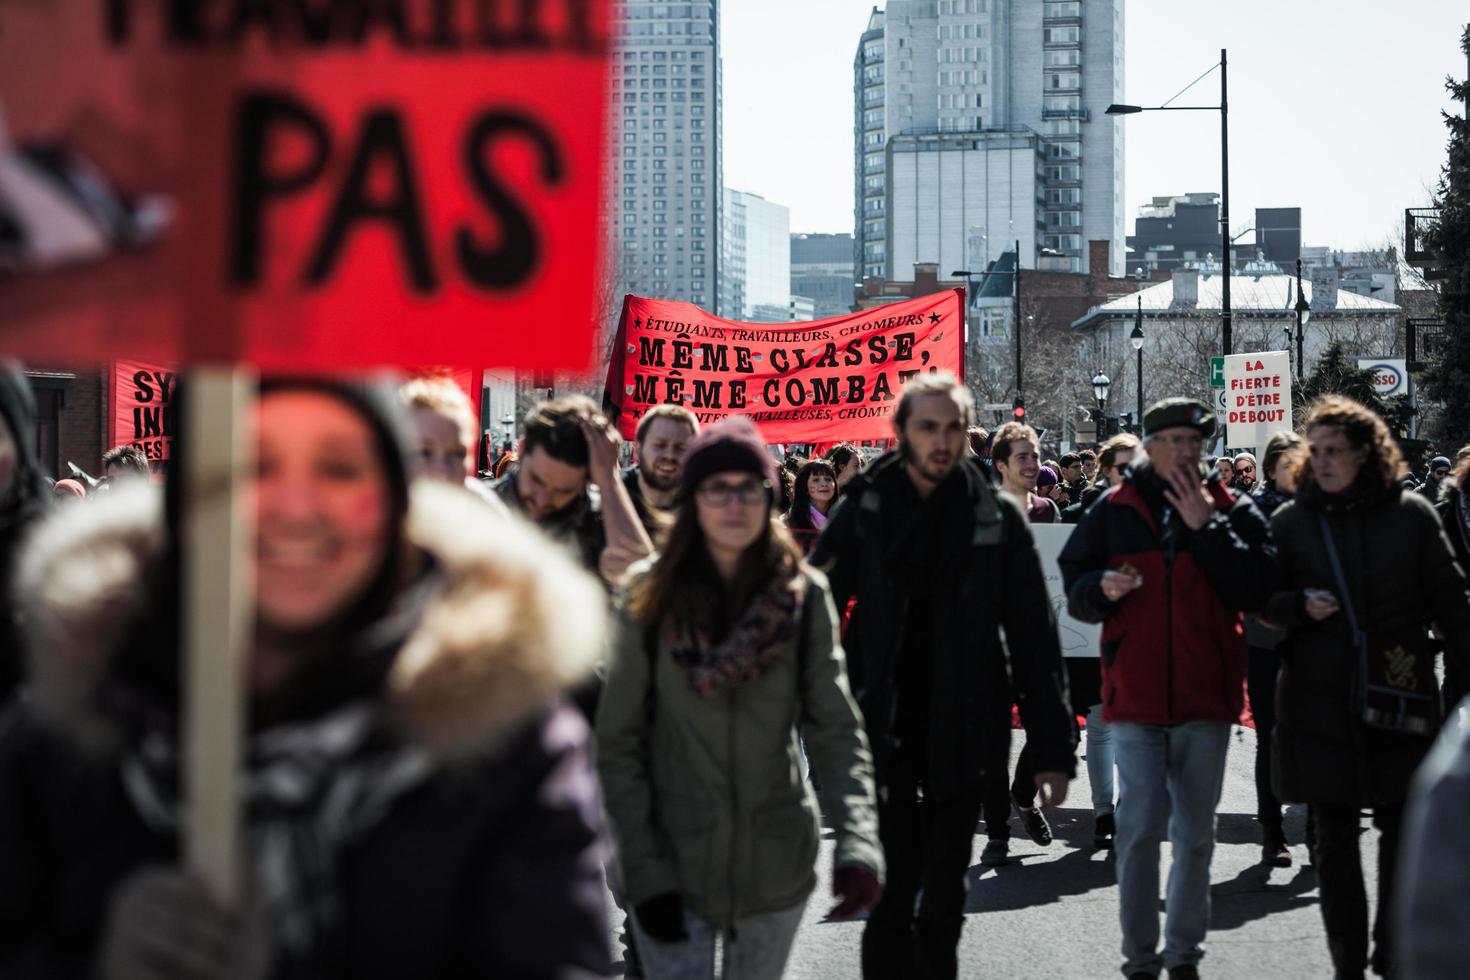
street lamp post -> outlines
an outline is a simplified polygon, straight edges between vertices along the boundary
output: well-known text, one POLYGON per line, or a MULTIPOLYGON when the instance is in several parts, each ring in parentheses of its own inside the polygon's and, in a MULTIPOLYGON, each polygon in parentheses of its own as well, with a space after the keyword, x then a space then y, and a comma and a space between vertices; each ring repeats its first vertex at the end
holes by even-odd
POLYGON ((1302 261, 1299 257, 1296 261, 1296 288, 1297 296, 1294 308, 1296 316, 1296 348, 1297 378, 1299 382, 1304 375, 1304 328, 1310 316, 1310 305, 1304 295, 1302 283, 1302 261))
POLYGON ((1144 401, 1143 388, 1143 355, 1144 335, 1142 327, 1143 322, 1141 304, 1141 297, 1138 297, 1138 310, 1135 325, 1130 335, 1130 342, 1136 352, 1137 361, 1136 366, 1137 395, 1136 416, 1137 424, 1142 427, 1144 401))
MULTIPOLYGON (((1228 356, 1232 351, 1231 263, 1231 238, 1229 228, 1230 203, 1228 165, 1228 104, 1227 49, 1221 49, 1221 57, 1216 67, 1220 68, 1221 89, 1219 106, 1172 106, 1167 103, 1154 107, 1119 104, 1111 104, 1106 111, 1107 115, 1126 115, 1149 111, 1219 111, 1221 119, 1221 155, 1222 165, 1221 188, 1222 292, 1222 325, 1221 334, 1222 352, 1228 356)), ((1201 79, 1197 79, 1173 98, 1177 97, 1201 79)))
POLYGON ((1106 436, 1106 422, 1105 407, 1111 381, 1100 369, 1092 380, 1093 391, 1097 402, 1097 429, 1100 443, 1106 436))

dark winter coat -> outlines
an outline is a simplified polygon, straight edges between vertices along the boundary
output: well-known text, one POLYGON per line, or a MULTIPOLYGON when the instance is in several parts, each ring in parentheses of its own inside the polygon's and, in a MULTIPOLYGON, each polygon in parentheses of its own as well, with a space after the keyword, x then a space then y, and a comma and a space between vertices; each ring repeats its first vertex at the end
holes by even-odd
MULTIPOLYGON (((1470 528, 1462 514, 1461 497, 1470 493, 1446 482, 1446 486, 1435 509, 1453 549, 1460 571, 1470 579, 1470 528)), ((1461 674, 1458 664, 1450 661, 1445 664, 1444 694, 1443 703, 1447 709, 1457 704, 1470 694, 1470 677, 1461 674)))
POLYGON ((1102 496, 1111 487, 1108 483, 1101 480, 1087 486, 1081 490, 1080 496, 1074 496, 1072 503, 1062 509, 1062 522, 1068 524, 1078 524, 1082 517, 1102 496))
MULTIPOLYGON (((571 550, 584 569, 595 575, 599 574, 601 556, 606 545, 606 537, 599 497, 595 488, 590 485, 567 507, 543 520, 535 522, 540 529, 555 541, 571 550)), ((495 482, 492 489, 514 514, 526 516, 516 486, 520 468, 518 464, 503 478, 495 482)))
MULTIPOLYGON (((1054 613, 1048 600, 1039 557, 1024 516, 971 460, 963 459, 952 476, 968 505, 967 537, 952 544, 960 556, 956 566, 934 569, 937 593, 930 597, 931 653, 927 753, 931 792, 937 795, 974 787, 997 747, 1008 744, 1011 704, 1017 701, 1037 771, 1074 772, 1075 722, 1070 713, 1054 613), (1003 647, 998 631, 1003 627, 1008 641, 1003 647)), ((881 791, 886 779, 886 760, 894 745, 905 628, 910 624, 908 584, 893 557, 908 543, 904 537, 921 502, 897 452, 882 456, 848 484, 812 554, 812 564, 827 570, 838 610, 857 598, 844 639, 851 685, 865 719, 881 791)))
MULTIPOLYGON (((1246 615, 1245 620, 1246 636, 1249 647, 1254 650, 1275 651, 1286 637, 1285 631, 1262 621, 1260 617, 1255 615, 1246 615)), ((1279 489, 1272 483, 1268 481, 1259 484, 1250 495, 1268 522, 1276 511, 1293 498, 1294 494, 1279 489)))
POLYGON ((622 475, 622 479, 639 521, 643 526, 651 541, 657 542, 661 540, 667 528, 660 512, 650 505, 644 496, 639 479, 639 470, 636 465, 628 468, 622 475))
MULTIPOLYGON (((419 485, 408 518, 408 541, 431 561, 439 581, 401 648, 381 691, 403 741, 429 750, 437 768, 427 780, 394 800, 380 820, 343 850, 335 886, 343 916, 331 976, 363 979, 603 976, 610 969, 598 797, 583 719, 557 703, 558 694, 590 669, 600 651, 603 593, 567 560, 523 526, 493 522, 474 498, 450 488, 419 485), (512 625, 502 613, 512 606, 518 619, 512 625)), ((145 568, 161 537, 158 497, 145 488, 113 494, 53 519, 27 554, 23 581, 33 621, 32 698, 0 722, 0 976, 13 980, 93 977, 110 897, 121 881, 147 865, 176 862, 180 842, 145 825, 125 791, 113 747, 127 741, 126 732, 94 709, 121 694, 111 671, 119 624, 139 612, 146 600, 145 568), (64 574, 67 568, 92 568, 92 575, 64 574)))
POLYGON ((46 511, 50 496, 36 453, 35 432, 35 402, 26 376, 11 363, 0 363, 0 423, 9 428, 16 446, 16 458, 9 492, 0 493, 0 707, 9 699, 21 677, 21 611, 13 596, 12 587, 14 565, 25 537, 46 511))
POLYGON ((1265 522, 1249 497, 1234 495, 1212 472, 1204 483, 1216 512, 1199 530, 1191 531, 1175 513, 1165 521, 1162 492, 1150 488, 1157 478, 1145 457, 1130 468, 1123 484, 1107 493, 1083 518, 1059 558, 1070 613, 1079 620, 1104 624, 1101 639, 1103 715, 1105 721, 1165 725, 1196 721, 1234 723, 1241 714, 1247 651, 1240 611, 1258 609, 1273 593, 1277 579, 1276 555, 1265 522), (1104 596, 1101 584, 1104 571, 1126 568, 1142 576, 1143 585, 1114 603, 1104 596))
POLYGON ((1370 634, 1391 635, 1425 630, 1434 621, 1445 642, 1446 656, 1463 670, 1470 665, 1470 597, 1449 543, 1429 501, 1396 485, 1359 491, 1342 500, 1330 500, 1313 484, 1305 485, 1294 502, 1279 509, 1270 523, 1282 563, 1282 586, 1262 614, 1291 632, 1281 649, 1283 666, 1278 687, 1275 778, 1279 795, 1287 802, 1365 804, 1404 800, 1411 775, 1429 749, 1433 735, 1401 734, 1363 725, 1355 705, 1356 663, 1343 599, 1324 544, 1317 516, 1325 512, 1359 622, 1370 634), (1343 610, 1318 623, 1305 614, 1302 589, 1324 589, 1336 595, 1343 610))

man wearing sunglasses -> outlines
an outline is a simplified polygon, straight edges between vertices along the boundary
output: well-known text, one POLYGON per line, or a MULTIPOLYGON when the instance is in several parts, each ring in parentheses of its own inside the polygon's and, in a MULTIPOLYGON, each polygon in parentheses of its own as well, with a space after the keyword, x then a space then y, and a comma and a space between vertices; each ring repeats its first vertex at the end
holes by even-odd
POLYGON ((1257 460, 1251 452, 1241 452, 1234 457, 1233 463, 1235 476, 1231 486, 1242 494, 1251 494, 1257 485, 1257 460))

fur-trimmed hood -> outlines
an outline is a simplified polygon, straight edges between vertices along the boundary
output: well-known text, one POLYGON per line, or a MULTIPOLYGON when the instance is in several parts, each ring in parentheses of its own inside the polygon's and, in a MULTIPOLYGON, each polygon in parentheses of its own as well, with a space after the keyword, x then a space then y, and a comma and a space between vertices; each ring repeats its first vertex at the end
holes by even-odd
MULTIPOLYGON (((601 654, 606 620, 606 593, 572 558, 521 519, 499 516, 462 489, 419 481, 413 488, 405 532, 408 542, 435 558, 441 577, 387 678, 388 713, 409 740, 443 757, 483 755, 501 746, 558 695, 590 675, 601 654)), ((115 490, 44 521, 22 552, 17 577, 17 599, 25 613, 32 704, 39 720, 90 745, 111 733, 110 724, 97 713, 97 694, 122 643, 125 630, 149 605, 147 573, 164 545, 162 496, 153 488, 115 490)))

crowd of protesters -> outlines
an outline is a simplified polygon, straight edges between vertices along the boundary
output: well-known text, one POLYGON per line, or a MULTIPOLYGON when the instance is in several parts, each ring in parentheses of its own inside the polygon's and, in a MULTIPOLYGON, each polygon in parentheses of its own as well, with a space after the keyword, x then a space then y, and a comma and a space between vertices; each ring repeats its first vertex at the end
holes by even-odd
POLYGON ((1097 848, 1114 850, 1124 976, 1197 978, 1210 919, 1210 870, 1231 725, 1252 720, 1262 864, 1290 866, 1282 807, 1303 803, 1329 953, 1337 976, 1463 977, 1469 961, 1470 737, 1453 720, 1470 683, 1470 450, 1432 458, 1421 482, 1411 477, 1385 424, 1360 404, 1330 395, 1310 406, 1304 426, 1250 452, 1206 458, 1216 421, 1202 403, 1167 398, 1144 413, 1141 432, 1049 460, 1029 425, 976 428, 970 392, 943 373, 911 379, 894 409, 892 448, 880 454, 842 443, 807 459, 769 447, 742 416, 706 426, 680 405, 657 406, 637 420, 629 469, 615 428, 586 397, 568 396, 535 405, 493 482, 474 475, 475 409, 454 383, 422 377, 395 388, 336 380, 266 379, 252 403, 253 621, 241 803, 251 886, 227 903, 180 866, 184 806, 180 599, 183 509, 177 480, 152 481, 142 453, 120 446, 102 459, 102 478, 47 479, 36 453, 34 401, 20 370, 0 370, 0 696, 0 976, 27 978, 585 977, 613 974, 605 886, 622 909, 625 976, 780 978, 813 894, 823 825, 833 832, 832 919, 862 917, 861 970, 867 978, 955 978, 974 834, 985 826, 984 866, 1007 863, 1012 813, 1035 844, 1052 843, 1046 811, 1065 802, 1083 745, 1097 848), (1059 565, 1070 615, 1102 626, 1099 658, 1064 658, 1031 524, 1070 525, 1059 565), (1376 916, 1371 924, 1358 841, 1365 809, 1379 833, 1376 916), (1160 915, 1161 844, 1173 851, 1160 915), (1013 714, 1026 740, 1011 772, 1013 714))

